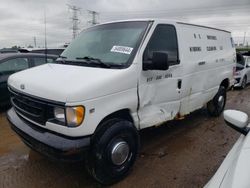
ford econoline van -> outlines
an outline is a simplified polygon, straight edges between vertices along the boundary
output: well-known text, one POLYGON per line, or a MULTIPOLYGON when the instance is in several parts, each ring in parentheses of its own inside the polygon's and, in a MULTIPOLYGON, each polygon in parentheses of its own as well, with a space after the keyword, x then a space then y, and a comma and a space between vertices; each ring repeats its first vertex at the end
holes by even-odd
POLYGON ((226 92, 234 83, 233 73, 236 63, 236 54, 230 32, 218 29, 185 23, 157 19, 155 20, 137 20, 119 21, 97 25, 84 30, 79 35, 66 49, 58 59, 56 64, 48 64, 17 73, 9 77, 8 82, 13 107, 8 112, 8 117, 13 129, 29 147, 51 158, 58 160, 78 160, 85 158, 87 169, 94 178, 103 184, 111 184, 118 181, 126 176, 135 161, 139 146, 139 131, 152 126, 160 125, 167 121, 180 118, 206 105, 211 116, 219 116, 223 110, 226 102, 226 92))

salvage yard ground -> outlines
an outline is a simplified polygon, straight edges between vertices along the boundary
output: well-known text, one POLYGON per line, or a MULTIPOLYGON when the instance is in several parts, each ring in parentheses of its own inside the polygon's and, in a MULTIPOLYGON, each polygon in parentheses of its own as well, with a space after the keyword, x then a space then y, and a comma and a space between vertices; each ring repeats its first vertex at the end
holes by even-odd
MULTIPOLYGON (((141 149, 136 163, 128 177, 112 187, 172 187, 203 187, 215 172, 232 146, 240 135, 225 125, 222 116, 218 118, 212 118, 208 116, 206 110, 202 109, 197 111, 186 117, 186 120, 168 122, 165 126, 145 130, 141 132, 141 149)), ((1 111, 0 118, 0 188, 21 188, 34 187, 38 188, 43 187, 57 188, 92 187, 100 187, 87 173, 81 163, 75 164, 68 164, 50 161, 39 154, 27 148, 10 128, 9 123, 7 122, 5 113, 1 111)), ((244 111, 250 115, 250 86, 243 90, 237 90, 228 92, 228 99, 226 109, 236 109, 244 111)))

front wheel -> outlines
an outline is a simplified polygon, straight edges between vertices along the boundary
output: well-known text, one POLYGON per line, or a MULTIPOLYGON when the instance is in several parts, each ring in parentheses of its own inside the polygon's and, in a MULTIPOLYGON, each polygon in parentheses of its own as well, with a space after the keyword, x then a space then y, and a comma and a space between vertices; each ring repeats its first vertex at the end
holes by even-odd
POLYGON ((227 98, 226 94, 226 90, 225 87, 221 86, 220 87, 217 93, 213 99, 207 103, 207 107, 208 113, 212 116, 216 117, 221 116, 219 115, 223 112, 226 102, 226 98, 227 98))
POLYGON ((135 161, 138 149, 139 141, 139 137, 136 129, 130 121, 118 119, 113 119, 103 123, 100 129, 96 134, 93 139, 91 150, 87 159, 86 164, 88 170, 91 175, 100 183, 105 185, 109 185, 117 182, 127 175, 135 161))

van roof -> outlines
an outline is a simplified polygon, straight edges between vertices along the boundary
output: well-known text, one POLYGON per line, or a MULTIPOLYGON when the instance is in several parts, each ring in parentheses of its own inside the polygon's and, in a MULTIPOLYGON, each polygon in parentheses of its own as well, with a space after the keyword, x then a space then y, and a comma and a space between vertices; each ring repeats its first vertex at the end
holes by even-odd
POLYGON ((188 25, 197 27, 201 27, 205 28, 210 29, 221 31, 229 33, 232 33, 229 31, 217 28, 206 26, 195 24, 182 22, 180 21, 168 19, 156 18, 141 18, 139 19, 133 19, 123 20, 119 20, 107 22, 100 24, 99 25, 107 24, 112 23, 122 22, 137 21, 151 21, 160 22, 171 23, 169 24, 173 23, 177 24, 188 25))

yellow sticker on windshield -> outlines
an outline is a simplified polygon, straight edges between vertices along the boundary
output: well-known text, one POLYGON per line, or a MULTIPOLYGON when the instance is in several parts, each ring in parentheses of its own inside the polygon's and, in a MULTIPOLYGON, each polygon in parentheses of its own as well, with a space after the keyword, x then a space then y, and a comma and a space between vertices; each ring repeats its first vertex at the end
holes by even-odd
POLYGON ((113 46, 111 50, 111 52, 114 52, 126 54, 131 54, 131 53, 133 49, 134 48, 123 46, 113 46))

